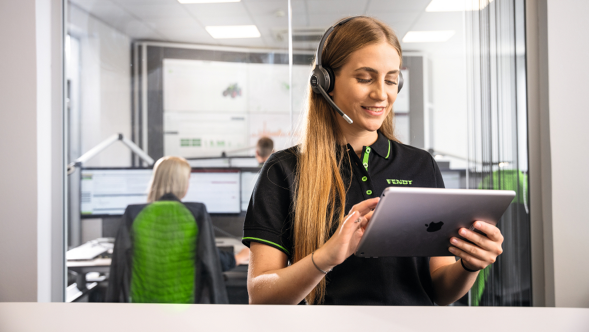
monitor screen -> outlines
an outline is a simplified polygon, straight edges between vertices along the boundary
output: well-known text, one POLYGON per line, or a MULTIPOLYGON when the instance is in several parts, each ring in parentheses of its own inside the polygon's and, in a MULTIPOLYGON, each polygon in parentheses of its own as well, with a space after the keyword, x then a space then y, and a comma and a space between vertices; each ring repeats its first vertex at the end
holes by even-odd
POLYGON ((241 171, 241 211, 247 211, 247 210, 251 196, 259 175, 259 172, 249 171, 241 171))
POLYGON ((183 201, 188 202, 200 202, 205 204, 209 213, 240 213, 241 209, 240 192, 240 172, 236 169, 192 169, 188 191, 183 201))
POLYGON ((445 185, 445 188, 450 189, 465 189, 465 180, 463 174, 465 170, 453 170, 447 169, 445 170, 441 170, 441 174, 445 185))
POLYGON ((152 169, 82 169, 81 174, 81 197, 80 206, 82 215, 122 215, 128 204, 141 204, 147 202, 147 190, 152 173, 152 169))

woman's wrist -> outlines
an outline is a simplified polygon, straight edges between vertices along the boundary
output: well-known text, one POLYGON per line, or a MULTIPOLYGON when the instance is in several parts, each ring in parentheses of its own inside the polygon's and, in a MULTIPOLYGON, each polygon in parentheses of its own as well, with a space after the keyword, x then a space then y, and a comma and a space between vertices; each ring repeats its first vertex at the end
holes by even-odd
POLYGON ((469 267, 471 266, 466 265, 463 259, 461 257, 459 260, 461 265, 464 270, 471 273, 478 272, 480 271, 480 269, 476 269, 469 267))
POLYGON ((331 271, 337 264, 330 262, 329 256, 324 247, 322 247, 318 249, 313 253, 312 254, 312 263, 316 266, 317 270, 323 272, 323 273, 331 271))

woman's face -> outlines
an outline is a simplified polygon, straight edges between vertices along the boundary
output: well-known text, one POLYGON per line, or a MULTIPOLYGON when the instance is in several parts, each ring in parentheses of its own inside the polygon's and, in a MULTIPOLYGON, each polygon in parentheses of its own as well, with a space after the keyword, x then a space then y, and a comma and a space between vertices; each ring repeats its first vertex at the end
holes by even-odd
POLYGON ((390 111, 397 96, 398 88, 398 79, 400 63, 400 57, 396 50, 389 43, 382 42, 364 47, 350 54, 349 59, 336 76, 334 89, 330 94, 335 102, 354 122, 350 125, 341 119, 340 126, 352 126, 355 131, 377 131, 390 111))

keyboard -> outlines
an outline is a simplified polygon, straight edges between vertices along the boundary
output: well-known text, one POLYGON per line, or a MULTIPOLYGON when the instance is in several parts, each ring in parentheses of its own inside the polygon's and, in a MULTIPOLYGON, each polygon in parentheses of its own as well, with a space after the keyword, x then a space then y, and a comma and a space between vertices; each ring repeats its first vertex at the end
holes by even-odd
POLYGON ((107 238, 100 238, 95 240, 90 241, 80 246, 67 251, 66 256, 67 261, 85 260, 91 260, 112 250, 114 246, 113 239, 107 238))

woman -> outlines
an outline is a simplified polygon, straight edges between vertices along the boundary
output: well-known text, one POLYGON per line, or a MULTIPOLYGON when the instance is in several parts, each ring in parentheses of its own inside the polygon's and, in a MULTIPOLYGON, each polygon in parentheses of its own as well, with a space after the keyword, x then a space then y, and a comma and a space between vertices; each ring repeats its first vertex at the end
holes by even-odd
POLYGON ((459 233, 474 244, 455 238, 448 244, 450 252, 462 259, 456 262, 453 257, 409 258, 391 257, 368 259, 352 256, 383 190, 393 183, 404 183, 416 187, 444 187, 441 174, 433 158, 426 152, 400 143, 394 135, 392 106, 397 96, 402 54, 398 39, 389 27, 374 18, 358 17, 341 21, 329 36, 321 52, 324 67, 329 65, 335 76, 335 83, 329 96, 353 122, 349 124, 335 112, 321 95, 310 93, 308 112, 301 143, 295 147, 274 153, 263 167, 247 212, 243 241, 251 250, 248 278, 248 290, 251 303, 277 303, 296 304, 304 300, 311 304, 424 305, 446 305, 462 297, 474 283, 479 270, 492 263, 501 252, 502 235, 497 228, 482 222, 476 222, 474 227, 487 235, 487 238, 464 228, 459 233))
POLYGON ((130 205, 126 208, 116 239, 111 266, 107 294, 107 302, 164 302, 227 303, 227 297, 222 272, 248 260, 249 252, 246 248, 236 256, 217 250, 211 221, 204 205, 200 203, 181 203, 180 199, 187 194, 191 167, 185 159, 178 157, 164 157, 156 162, 148 192, 148 204, 130 205))

